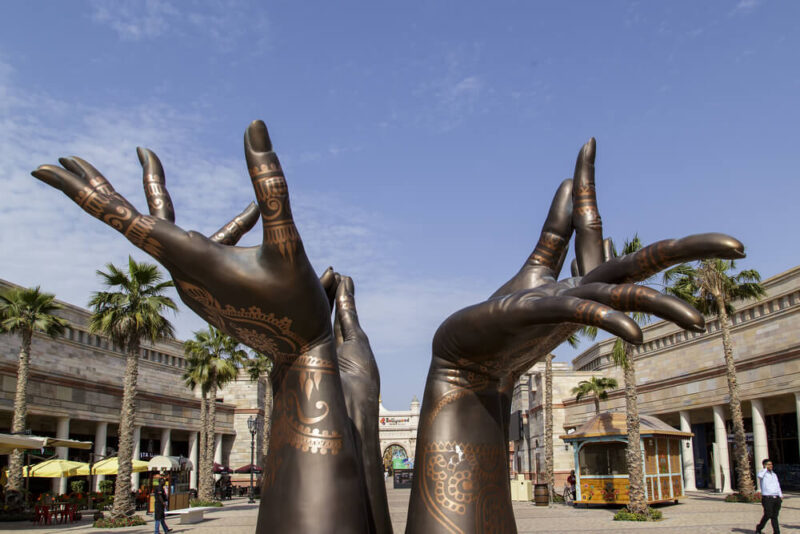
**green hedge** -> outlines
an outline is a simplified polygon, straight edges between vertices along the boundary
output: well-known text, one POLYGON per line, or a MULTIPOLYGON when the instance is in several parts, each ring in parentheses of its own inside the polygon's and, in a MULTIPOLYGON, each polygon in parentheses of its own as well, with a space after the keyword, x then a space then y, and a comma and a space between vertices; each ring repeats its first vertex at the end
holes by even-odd
POLYGON ((112 518, 106 518, 95 520, 92 527, 99 528, 116 528, 146 525, 146 521, 141 517, 137 515, 132 515, 132 516, 114 519, 112 518))

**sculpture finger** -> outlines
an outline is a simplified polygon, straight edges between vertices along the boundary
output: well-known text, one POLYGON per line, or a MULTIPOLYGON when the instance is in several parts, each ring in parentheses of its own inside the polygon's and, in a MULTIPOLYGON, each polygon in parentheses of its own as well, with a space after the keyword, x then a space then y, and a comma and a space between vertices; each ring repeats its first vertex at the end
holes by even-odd
POLYGON ((263 229, 263 241, 262 245, 265 255, 285 260, 292 263, 304 252, 302 242, 292 217, 287 184, 278 158, 273 150, 266 126, 262 121, 253 121, 246 130, 244 142, 246 159, 262 219, 263 229))
POLYGON ((572 192, 573 182, 570 178, 562 182, 553 198, 548 215, 546 219, 536 246, 526 262, 530 266, 543 266, 552 271, 553 277, 557 278, 564 260, 568 244, 573 231, 572 214, 572 192))
POLYGON ((336 291, 336 316, 340 325, 342 337, 344 341, 365 337, 365 334, 360 325, 356 308, 354 296, 354 285, 352 279, 348 276, 342 276, 336 291))
POLYGON ((571 263, 571 273, 572 277, 578 277, 580 276, 577 259, 573 259, 571 263))
POLYGON ((121 203, 131 209, 135 209, 128 200, 117 193, 111 183, 90 163, 76 156, 59 158, 59 163, 67 170, 79 178, 95 192, 117 198, 121 203))
POLYGON ((241 238, 245 234, 254 226, 257 221, 259 216, 259 212, 255 203, 251 202, 246 209, 211 235, 209 239, 214 242, 224 245, 234 246, 241 238))
POLYGON ((321 285, 327 296, 329 304, 331 310, 333 310, 338 282, 337 278, 337 274, 330 265, 319 278, 321 285))
POLYGON ((615 248, 613 242, 611 238, 607 238, 603 240, 603 252, 604 262, 606 262, 613 258, 617 256, 615 248))
POLYGON ((582 148, 577 158, 573 182, 572 197, 573 201, 573 224, 576 233, 575 250, 580 274, 585 274, 603 262, 603 244, 602 221, 598 211, 595 184, 595 163, 596 143, 595 139, 591 138, 582 148))
POLYGON ((529 300, 523 301, 521 308, 522 320, 526 325, 545 324, 572 323, 591 326, 596 326, 631 343, 638 344, 642 343, 642 332, 638 325, 627 315, 604 304, 571 296, 539 297, 535 296, 529 300))
POLYGON ((638 312, 652 314, 676 324, 682 328, 698 332, 705 332, 705 322, 702 314, 689 304, 675 297, 663 294, 651 288, 633 284, 622 284, 618 285, 601 283, 591 283, 566 290, 561 294, 583 298, 608 305, 619 311, 638 312))
POLYGON ((52 165, 43 165, 31 173, 33 176, 53 187, 60 189, 86 212, 123 234, 129 241, 161 262, 168 268, 185 264, 190 264, 205 252, 194 243, 188 234, 173 224, 147 215, 142 215, 123 197, 114 191, 109 182, 89 164, 78 158, 62 158, 61 163, 72 171, 52 165))
POLYGON ((643 248, 637 252, 613 259, 597 267, 583 277, 580 284, 588 284, 593 282, 618 283, 642 281, 667 268, 677 264, 709 258, 738 259, 745 257, 743 244, 733 237, 719 233, 706 233, 675 239, 660 241, 643 248))
POLYGON ((156 154, 150 150, 142 147, 137 147, 137 155, 143 170, 143 185, 150 214, 155 217, 173 222, 175 221, 174 207, 165 185, 165 175, 162 164, 156 154))

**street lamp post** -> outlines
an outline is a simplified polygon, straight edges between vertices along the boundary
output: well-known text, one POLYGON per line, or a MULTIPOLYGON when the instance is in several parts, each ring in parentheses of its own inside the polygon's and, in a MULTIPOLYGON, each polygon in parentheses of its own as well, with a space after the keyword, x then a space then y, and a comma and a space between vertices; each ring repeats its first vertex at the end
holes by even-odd
POLYGON ((259 423, 258 417, 250 416, 247 421, 248 428, 251 434, 251 451, 250 474, 250 481, 249 498, 248 503, 255 503, 254 494, 254 443, 255 437, 258 431, 259 423))

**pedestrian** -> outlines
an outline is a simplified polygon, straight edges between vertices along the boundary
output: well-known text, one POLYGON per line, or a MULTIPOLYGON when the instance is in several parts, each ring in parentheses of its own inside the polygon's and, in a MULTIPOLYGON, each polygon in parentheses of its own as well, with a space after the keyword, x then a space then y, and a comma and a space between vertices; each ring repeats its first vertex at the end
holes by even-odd
POLYGON ((159 534, 159 523, 167 534, 169 532, 173 529, 169 529, 165 521, 165 512, 168 507, 167 495, 165 489, 165 478, 159 478, 157 487, 154 492, 154 513, 155 525, 154 534, 159 534))
POLYGON ((772 528, 774 534, 779 534, 780 530, 778 518, 782 502, 782 493, 778 478, 773 469, 773 465, 772 461, 768 459, 764 459, 762 463, 763 468, 757 475, 760 483, 762 499, 763 515, 756 527, 756 533, 760 534, 768 519, 771 520, 772 528))

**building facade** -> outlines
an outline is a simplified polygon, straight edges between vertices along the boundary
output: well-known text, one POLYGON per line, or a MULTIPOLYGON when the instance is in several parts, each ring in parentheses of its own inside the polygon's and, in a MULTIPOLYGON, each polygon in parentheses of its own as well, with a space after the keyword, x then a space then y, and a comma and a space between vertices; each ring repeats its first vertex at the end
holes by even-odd
MULTIPOLYGON (((61 301, 63 308, 59 314, 70 322, 63 335, 55 339, 36 333, 32 341, 28 399, 27 425, 32 434, 92 441, 95 450, 85 451, 60 449, 55 451, 59 456, 80 461, 89 461, 89 451, 102 456, 115 454, 126 355, 113 347, 107 338, 90 333, 87 326, 89 311, 61 301)), ((160 454, 187 457, 197 466, 201 422, 199 392, 188 389, 181 378, 187 366, 181 341, 168 341, 142 345, 140 354, 134 438, 135 458, 145 460, 160 454)), ((250 437, 246 421, 252 415, 263 417, 264 379, 254 384, 242 373, 241 378, 218 393, 216 402, 215 462, 234 467, 250 464, 250 437)), ((21 341, 18 335, 0 334, 0 432, 10 432, 16 386, 18 358, 21 341)), ((55 479, 53 491, 66 492, 67 479, 55 479)), ((196 470, 192 470, 190 485, 196 488, 196 470)), ((12 287, 11 283, 0 280, 0 290, 12 287)), ((138 486, 138 475, 134 474, 133 486, 138 486)))
MULTIPOLYGON (((708 320, 706 333, 689 332, 663 320, 643 327, 644 341, 634 352, 639 410, 642 414, 653 415, 676 428, 695 433, 682 452, 686 490, 714 488, 729 493, 735 486, 732 427, 729 410, 729 399, 719 320, 708 320)), ((767 296, 757 301, 735 303, 736 311, 731 318, 735 360, 750 455, 754 467, 767 457, 773 460, 784 487, 800 489, 800 442, 797 437, 800 424, 800 266, 764 280, 767 296)), ((569 390, 588 375, 615 377, 621 388, 610 393, 607 401, 601 401, 601 411, 625 411, 622 372, 611 363, 612 338, 595 344, 572 361, 572 370, 559 370, 565 387, 560 391, 554 391, 554 414, 563 409, 563 422, 554 424, 554 435, 570 432, 594 415, 594 402, 591 398, 575 401, 569 390)), ((515 399, 533 422, 528 435, 537 436, 543 426, 530 416, 542 410, 541 398, 526 391, 529 401, 525 407, 522 384, 518 384, 519 394, 515 399)), ((555 455, 556 472, 572 469, 572 459, 555 455)), ((565 449, 565 444, 555 437, 554 450, 565 449)), ((524 378, 528 380, 538 372, 535 366, 524 378)), ((525 440, 517 440, 515 449, 523 450, 525 440)))
POLYGON ((390 411, 385 408, 381 400, 379 404, 379 430, 380 450, 382 451, 385 468, 392 464, 394 458, 406 459, 410 460, 412 466, 415 456, 417 432, 419 421, 420 403, 415 396, 411 402, 409 410, 405 411, 390 411))

